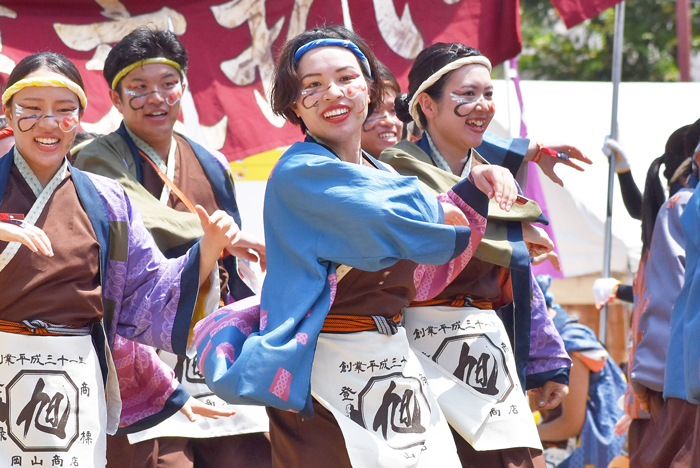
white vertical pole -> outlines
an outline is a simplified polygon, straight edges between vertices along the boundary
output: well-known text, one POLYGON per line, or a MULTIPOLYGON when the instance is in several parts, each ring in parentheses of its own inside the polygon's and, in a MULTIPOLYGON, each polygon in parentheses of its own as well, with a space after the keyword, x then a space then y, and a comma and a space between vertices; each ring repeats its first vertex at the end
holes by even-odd
MULTIPOLYGON (((619 85, 621 80, 622 62, 622 52, 624 36, 625 2, 623 1, 615 6, 615 24, 613 50, 612 78, 613 86, 612 116, 610 136, 614 139, 618 139, 618 128, 617 123, 619 92, 619 85)), ((613 155, 610 159, 607 202, 607 210, 605 227, 603 277, 610 277, 611 252, 612 244, 612 215, 613 193, 615 174, 615 161, 613 155)), ((599 340, 606 345, 607 333, 607 320, 608 314, 607 305, 600 310, 599 335, 599 340)))

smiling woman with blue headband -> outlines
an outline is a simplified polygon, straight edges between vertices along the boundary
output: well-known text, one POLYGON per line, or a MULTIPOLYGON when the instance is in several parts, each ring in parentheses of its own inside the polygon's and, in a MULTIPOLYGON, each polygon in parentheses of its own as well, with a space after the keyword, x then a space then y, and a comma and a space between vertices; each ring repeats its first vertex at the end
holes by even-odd
MULTIPOLYGON (((10 383, 1 389, 6 428, 11 440, 0 446, 1 465, 17 464, 31 452, 35 464, 49 465, 49 461, 102 468, 105 464, 105 433, 115 431, 119 424, 120 390, 116 382, 118 355, 123 337, 184 355, 198 289, 237 229, 231 218, 218 214, 201 217, 206 235, 183 256, 167 261, 160 253, 120 185, 98 176, 88 175, 70 166, 66 159, 87 102, 79 72, 69 60, 59 54, 41 53, 24 58, 9 76, 7 88, 2 97, 6 117, 15 134, 16 146, 0 160, 0 352, 7 364, 0 369, 0 381, 10 383)), ((125 403, 122 418, 130 416, 132 424, 147 417, 152 424, 181 408, 187 395, 175 390, 172 374, 146 381, 156 398, 138 398, 138 414, 125 403)), ((148 374, 153 361, 140 362, 144 369, 135 369, 141 377, 148 374)))
POLYGON ((494 197, 506 210, 514 202, 516 189, 512 176, 502 168, 485 166, 473 172, 472 176, 436 197, 424 193, 416 179, 400 176, 360 149, 362 125, 383 93, 373 54, 361 38, 340 26, 310 30, 289 41, 280 53, 272 90, 272 109, 303 129, 306 141, 292 145, 274 168, 266 189, 264 218, 269 267, 261 298, 259 328, 225 328, 225 312, 206 319, 197 331, 200 362, 210 387, 226 400, 264 403, 268 408, 274 467, 373 467, 460 466, 449 430, 425 382, 421 365, 409 348, 400 311, 415 298, 427 299, 435 295, 465 266, 482 235, 487 197, 494 197))

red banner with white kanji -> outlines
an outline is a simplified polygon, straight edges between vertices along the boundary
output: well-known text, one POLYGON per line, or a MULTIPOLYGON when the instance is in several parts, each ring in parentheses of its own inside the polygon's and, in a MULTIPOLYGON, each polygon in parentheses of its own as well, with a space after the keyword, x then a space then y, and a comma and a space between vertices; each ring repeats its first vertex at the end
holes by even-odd
POLYGON ((189 135, 223 152, 231 161, 297 141, 300 137, 299 129, 272 114, 266 98, 277 52, 288 39, 310 28, 321 25, 350 24, 370 45, 378 56, 399 78, 403 86, 414 57, 425 47, 435 42, 461 42, 479 49, 496 64, 520 52, 519 0, 235 0, 227 2, 212 0, 123 0, 2 0, 0 4, 0 83, 4 84, 14 65, 26 55, 41 51, 54 51, 65 55, 77 65, 86 84, 89 104, 82 126, 84 130, 103 134, 112 131, 121 120, 108 98, 108 87, 102 75, 103 62, 112 45, 137 26, 150 25, 174 31, 189 51, 188 91, 183 98, 184 123, 189 135))

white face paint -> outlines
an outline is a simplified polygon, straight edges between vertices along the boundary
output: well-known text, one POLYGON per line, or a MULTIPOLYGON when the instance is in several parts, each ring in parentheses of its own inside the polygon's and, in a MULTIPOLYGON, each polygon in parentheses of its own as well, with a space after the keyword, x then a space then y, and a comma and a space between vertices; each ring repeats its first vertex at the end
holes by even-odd
POLYGON ((79 107, 71 105, 66 105, 62 104, 55 106, 57 108, 42 108, 46 106, 38 104, 24 105, 19 103, 15 103, 15 116, 18 128, 22 132, 27 132, 33 129, 36 124, 43 118, 52 119, 57 123, 62 132, 70 132, 76 128, 79 124, 79 107))
POLYGON ((495 103, 491 100, 491 96, 480 95, 478 98, 474 96, 462 94, 458 92, 452 91, 450 95, 451 100, 457 104, 454 109, 455 116, 466 117, 475 107, 476 103, 481 102, 486 107, 487 107, 491 114, 495 113, 495 103))
POLYGON ((320 101, 324 94, 334 85, 342 92, 344 96, 360 104, 358 113, 364 112, 366 105, 361 105, 367 102, 368 98, 367 85, 362 75, 354 75, 343 77, 337 82, 332 83, 322 89, 317 83, 311 83, 308 87, 301 90, 301 103, 307 110, 318 106, 320 101))
POLYGON ((161 85, 156 85, 150 90, 145 86, 137 88, 130 88, 125 86, 123 90, 128 99, 129 105, 133 110, 139 110, 144 108, 150 94, 158 93, 162 97, 169 106, 173 106, 179 102, 183 93, 182 83, 178 81, 176 82, 166 82, 161 85))

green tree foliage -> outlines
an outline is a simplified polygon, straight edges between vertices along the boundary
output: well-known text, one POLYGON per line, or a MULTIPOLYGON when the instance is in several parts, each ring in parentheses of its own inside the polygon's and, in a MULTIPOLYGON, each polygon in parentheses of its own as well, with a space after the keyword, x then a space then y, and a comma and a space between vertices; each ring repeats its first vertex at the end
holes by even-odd
MULTIPOLYGON (((614 7, 568 31, 548 0, 521 0, 521 17, 523 44, 523 53, 518 57, 521 76, 527 79, 605 81, 611 80, 612 52, 614 25, 614 7)), ((625 12, 625 39, 623 51, 623 81, 676 81, 679 77, 676 61, 677 39, 676 35, 675 2, 671 0, 627 0, 625 12)), ((700 4, 693 4, 691 8, 693 32, 700 33, 700 4)), ((693 50, 700 48, 700 34, 693 37, 693 50)))

